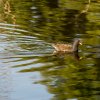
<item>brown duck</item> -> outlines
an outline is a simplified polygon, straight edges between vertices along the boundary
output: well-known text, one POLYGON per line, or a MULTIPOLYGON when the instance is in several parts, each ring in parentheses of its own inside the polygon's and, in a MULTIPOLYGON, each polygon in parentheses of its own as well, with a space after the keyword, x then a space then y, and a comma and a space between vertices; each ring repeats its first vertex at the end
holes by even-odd
POLYGON ((78 50, 79 43, 81 45, 82 45, 81 41, 79 39, 75 39, 77 40, 74 40, 73 44, 65 44, 59 43, 53 44, 51 45, 55 48, 56 52, 71 52, 69 53, 73 52, 77 52, 78 50))

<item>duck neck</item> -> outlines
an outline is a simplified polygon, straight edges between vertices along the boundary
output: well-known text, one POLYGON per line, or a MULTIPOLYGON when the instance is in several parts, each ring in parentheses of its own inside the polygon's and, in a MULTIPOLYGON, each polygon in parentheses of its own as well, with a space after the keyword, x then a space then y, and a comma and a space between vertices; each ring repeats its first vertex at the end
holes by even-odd
POLYGON ((75 41, 73 44, 73 51, 78 51, 79 41, 75 41))

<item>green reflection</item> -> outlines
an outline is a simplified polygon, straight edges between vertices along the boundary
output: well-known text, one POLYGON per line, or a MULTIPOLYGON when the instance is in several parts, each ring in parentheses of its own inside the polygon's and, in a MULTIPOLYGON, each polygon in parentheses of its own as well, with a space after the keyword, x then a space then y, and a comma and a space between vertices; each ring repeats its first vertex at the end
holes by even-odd
POLYGON ((98 67, 100 64, 100 63, 96 62, 100 60, 100 59, 96 60, 96 61, 92 59, 88 58, 83 59, 79 60, 74 59, 73 56, 74 55, 66 54, 68 55, 63 55, 57 56, 59 55, 49 56, 45 56, 37 58, 40 60, 35 61, 33 67, 29 69, 25 69, 20 71, 21 72, 31 72, 38 71, 42 74, 43 80, 36 82, 37 83, 43 84, 47 86, 48 88, 48 92, 52 93, 50 94, 55 94, 55 97, 54 95, 53 100, 64 100, 69 99, 76 98, 80 100, 84 100, 84 99, 88 100, 92 100, 98 97, 99 93, 99 89, 100 87, 99 82, 99 78, 98 74, 100 73, 98 67), (35 67, 35 64, 41 63, 40 62, 45 65, 40 65, 40 67, 35 67), (94 65, 89 65, 89 62, 91 62, 90 64, 94 63, 94 65))

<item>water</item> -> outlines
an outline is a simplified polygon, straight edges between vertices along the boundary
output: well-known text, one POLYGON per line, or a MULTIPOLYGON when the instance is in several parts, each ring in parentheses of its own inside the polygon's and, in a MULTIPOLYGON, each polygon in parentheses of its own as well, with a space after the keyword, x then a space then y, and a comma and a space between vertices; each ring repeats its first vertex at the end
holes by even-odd
POLYGON ((56 0, 52 2, 48 0, 24 0, 20 1, 16 0, 0 0, 0 100, 59 100, 99 100, 100 98, 100 67, 100 26, 100 3, 98 0, 94 0, 90 2, 84 2, 79 0, 77 1, 64 0, 60 1, 56 0), (68 54, 58 53, 54 53, 54 49, 51 45, 51 43, 59 42, 70 43, 76 38, 82 39, 82 46, 79 46, 79 53, 68 54))

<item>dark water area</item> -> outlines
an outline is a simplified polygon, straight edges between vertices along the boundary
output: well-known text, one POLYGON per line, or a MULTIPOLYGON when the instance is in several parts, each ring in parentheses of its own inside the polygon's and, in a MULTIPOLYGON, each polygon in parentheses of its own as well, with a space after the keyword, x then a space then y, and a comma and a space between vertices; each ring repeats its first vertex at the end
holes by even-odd
POLYGON ((81 0, 73 1, 75 0, 0 0, 0 100, 100 100, 100 0, 90 0, 89 1, 81 0), (54 53, 54 48, 52 47, 52 43, 72 43, 76 38, 82 40, 82 45, 80 45, 78 53, 54 53))

